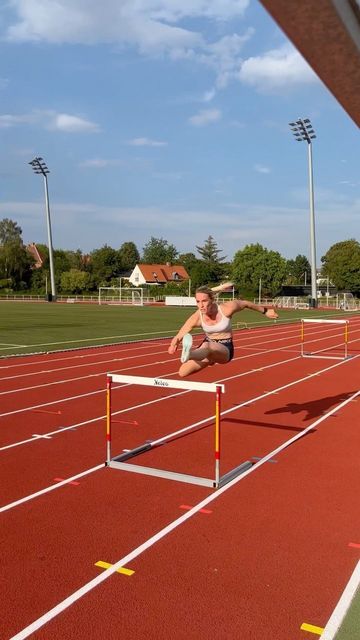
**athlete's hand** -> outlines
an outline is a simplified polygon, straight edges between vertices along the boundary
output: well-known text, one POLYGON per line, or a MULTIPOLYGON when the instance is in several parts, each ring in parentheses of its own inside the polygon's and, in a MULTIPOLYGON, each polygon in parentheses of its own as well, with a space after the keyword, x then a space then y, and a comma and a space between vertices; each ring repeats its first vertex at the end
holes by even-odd
POLYGON ((276 312, 273 308, 269 308, 268 310, 267 308, 266 314, 265 312, 266 317, 273 319, 277 319, 278 318, 278 314, 276 312))
POLYGON ((170 344, 169 348, 168 349, 168 353, 170 354, 174 354, 176 351, 178 347, 179 341, 178 342, 175 338, 170 344))

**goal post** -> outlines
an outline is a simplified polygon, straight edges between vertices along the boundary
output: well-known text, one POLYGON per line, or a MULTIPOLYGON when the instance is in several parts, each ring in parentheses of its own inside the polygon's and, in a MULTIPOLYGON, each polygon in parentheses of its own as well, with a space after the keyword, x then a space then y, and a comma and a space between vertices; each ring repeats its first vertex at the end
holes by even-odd
POLYGON ((101 305, 107 304, 108 305, 125 305, 125 304, 137 306, 143 306, 144 302, 144 290, 140 287, 133 288, 121 287, 99 287, 98 296, 98 304, 101 305))
POLYGON ((106 427, 106 466, 119 469, 151 476, 160 477, 187 483, 214 488, 219 488, 251 467, 252 463, 248 461, 244 462, 222 476, 220 474, 221 409, 221 399, 225 389, 224 384, 197 382, 159 378, 151 378, 107 373, 106 427), (193 430, 203 424, 209 423, 209 417, 189 426, 179 429, 160 438, 141 444, 114 457, 111 452, 112 432, 112 383, 127 385, 150 386, 159 389, 178 389, 211 393, 215 395, 214 426, 214 478, 208 478, 162 469, 148 467, 130 463, 128 461, 143 453, 147 452, 167 442, 171 442, 180 435, 193 430))
POLYGON ((301 340, 301 357, 324 358, 328 359, 343 360, 348 359, 349 325, 349 321, 344 319, 333 320, 335 319, 306 318, 301 320, 300 338, 301 340), (322 336, 310 336, 305 327, 311 325, 322 325, 328 328, 338 326, 338 331, 330 335, 322 336), (316 343, 316 345, 321 347, 314 350, 310 350, 306 349, 306 344, 316 343))

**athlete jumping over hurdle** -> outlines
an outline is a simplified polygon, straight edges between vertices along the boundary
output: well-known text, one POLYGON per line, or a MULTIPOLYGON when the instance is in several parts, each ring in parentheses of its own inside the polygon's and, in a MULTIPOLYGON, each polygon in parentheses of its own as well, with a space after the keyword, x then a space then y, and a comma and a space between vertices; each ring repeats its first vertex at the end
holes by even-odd
POLYGON ((275 319, 279 317, 274 309, 262 305, 258 305, 246 300, 234 300, 218 304, 215 295, 234 286, 232 283, 227 283, 211 288, 205 286, 199 287, 196 291, 196 302, 198 310, 190 316, 173 339, 168 349, 168 354, 174 354, 182 340, 181 365, 179 371, 179 377, 186 377, 216 363, 225 364, 233 359, 234 351, 232 332, 231 319, 234 314, 247 308, 263 314, 270 319, 275 319), (206 336, 198 348, 192 350, 192 337, 189 332, 197 327, 202 327, 206 336))

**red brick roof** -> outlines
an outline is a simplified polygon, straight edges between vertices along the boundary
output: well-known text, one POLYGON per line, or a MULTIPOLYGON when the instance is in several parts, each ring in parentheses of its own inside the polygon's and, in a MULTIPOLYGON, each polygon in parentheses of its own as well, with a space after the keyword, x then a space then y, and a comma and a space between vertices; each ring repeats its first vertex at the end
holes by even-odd
POLYGON ((34 266, 37 269, 42 267, 43 263, 43 259, 39 252, 39 251, 35 243, 32 243, 26 246, 26 250, 31 254, 35 261, 34 266))
POLYGON ((189 279, 189 275, 184 267, 181 265, 153 264, 137 264, 147 282, 151 282, 164 284, 168 282, 175 282, 187 280, 189 279))

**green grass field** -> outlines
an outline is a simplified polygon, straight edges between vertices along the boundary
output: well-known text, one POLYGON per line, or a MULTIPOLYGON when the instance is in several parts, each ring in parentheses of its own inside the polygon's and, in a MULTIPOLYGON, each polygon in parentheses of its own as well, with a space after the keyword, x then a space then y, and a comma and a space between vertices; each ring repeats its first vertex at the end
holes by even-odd
MULTIPOLYGON (((5 357, 10 355, 52 351, 133 341, 162 337, 172 337, 194 309, 181 307, 120 306, 85 304, 35 303, 27 302, 0 302, 0 356, 5 357)), ((302 317, 320 316, 329 317, 341 317, 341 313, 330 311, 279 310, 279 318, 276 323, 293 322, 302 317)), ((258 313, 246 310, 233 317, 233 327, 251 327, 273 323, 258 313)))

